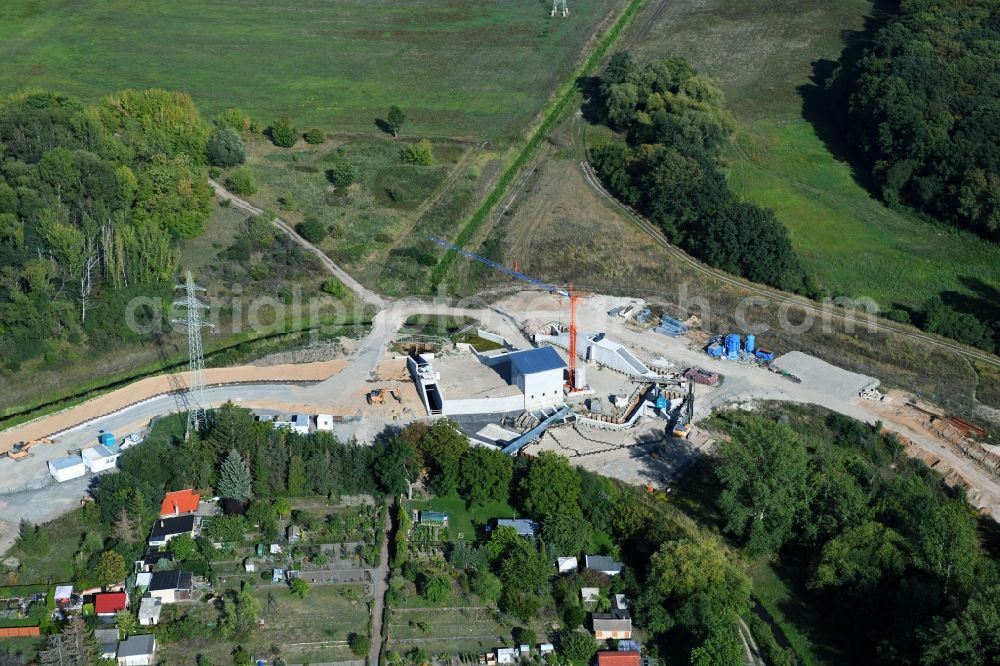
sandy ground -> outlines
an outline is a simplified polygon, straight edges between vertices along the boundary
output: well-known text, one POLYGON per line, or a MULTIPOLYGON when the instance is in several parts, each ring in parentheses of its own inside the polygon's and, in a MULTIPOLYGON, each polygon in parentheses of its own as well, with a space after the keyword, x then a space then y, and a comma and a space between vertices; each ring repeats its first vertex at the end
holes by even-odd
MULTIPOLYGON (((8 451, 15 443, 43 437, 80 423, 115 411, 125 406, 156 396, 183 389, 190 385, 190 373, 184 372, 146 378, 124 387, 42 419, 35 420, 0 432, 0 454, 8 451)), ((205 369, 204 380, 206 385, 269 381, 293 382, 300 381, 313 381, 326 379, 343 369, 348 364, 344 358, 315 363, 276 365, 264 367, 254 365, 205 369)))

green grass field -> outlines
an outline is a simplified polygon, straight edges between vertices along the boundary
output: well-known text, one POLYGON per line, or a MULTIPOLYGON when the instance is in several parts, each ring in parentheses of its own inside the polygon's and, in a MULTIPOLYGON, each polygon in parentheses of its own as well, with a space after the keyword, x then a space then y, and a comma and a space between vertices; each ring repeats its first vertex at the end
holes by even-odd
POLYGON ((969 292, 963 281, 976 280, 992 286, 1000 285, 1000 246, 964 231, 916 219, 908 214, 893 211, 874 199, 852 179, 849 165, 833 159, 809 123, 799 118, 753 121, 737 139, 730 174, 731 187, 754 203, 774 209, 779 219, 789 228, 792 242, 808 273, 833 293, 875 298, 884 308, 899 304, 918 308, 927 297, 942 291, 969 292))
POLYGON ((160 87, 189 91, 206 116, 235 105, 267 122, 281 114, 289 114, 302 125, 377 132, 375 121, 394 103, 407 111, 406 133, 496 137, 517 135, 566 75, 596 27, 619 0, 592 0, 574 5, 570 19, 552 20, 545 0, 509 2, 433 0, 400 4, 383 0, 298 0, 293 6, 261 0, 191 0, 181 3, 150 0, 10 0, 0 4, 0 58, 4 63, 3 91, 27 87, 44 87, 90 99, 128 87, 160 87))
MULTIPOLYGON (((237 643, 241 643, 256 656, 271 653, 271 646, 277 646, 285 660, 292 663, 329 662, 349 660, 353 658, 346 644, 348 632, 367 633, 368 611, 363 600, 356 601, 345 597, 342 593, 348 589, 355 589, 361 599, 363 593, 360 585, 312 585, 305 600, 293 597, 285 585, 275 586, 258 586, 253 594, 261 602, 261 616, 264 622, 246 641, 231 641, 205 632, 207 636, 162 645, 159 650, 161 661, 172 663, 190 663, 195 655, 203 654, 216 664, 231 663, 231 652, 237 643), (273 607, 267 601, 270 594, 273 599, 273 607)), ((209 604, 200 603, 177 608, 202 622, 213 623, 218 616, 218 610, 209 604)))
POLYGON ((805 115, 804 94, 815 93, 814 71, 827 71, 848 41, 859 38, 873 9, 870 0, 775 0, 764 4, 747 0, 675 0, 649 24, 656 2, 640 15, 625 40, 642 60, 675 55, 685 57, 702 73, 714 78, 723 88, 728 108, 741 124, 735 144, 729 155, 731 187, 746 199, 774 209, 780 221, 789 228, 795 249, 818 284, 834 294, 872 297, 883 306, 919 306, 930 296, 946 290, 973 296, 977 280, 991 287, 1000 286, 1000 248, 975 236, 919 220, 914 215, 889 210, 852 176, 852 166, 834 155, 805 115))
POLYGON ((65 583, 73 578, 72 555, 78 550, 85 532, 92 531, 105 538, 104 528, 96 523, 88 523, 82 509, 75 509, 46 524, 41 527, 48 541, 48 549, 42 554, 26 554, 16 546, 12 548, 9 554, 16 556, 22 564, 18 573, 18 584, 25 585, 65 583))

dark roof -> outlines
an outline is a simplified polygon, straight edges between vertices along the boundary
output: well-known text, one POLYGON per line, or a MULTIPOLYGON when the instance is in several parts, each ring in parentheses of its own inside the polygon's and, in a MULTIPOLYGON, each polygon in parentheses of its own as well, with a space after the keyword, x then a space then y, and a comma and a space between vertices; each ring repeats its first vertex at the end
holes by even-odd
POLYGON ((553 347, 546 347, 524 350, 508 354, 509 360, 519 371, 523 375, 557 369, 562 369, 568 367, 553 347))
POLYGON ((175 517, 157 519, 153 526, 150 537, 152 539, 159 537, 170 536, 192 532, 194 528, 195 518, 193 515, 186 515, 175 517))
POLYGON ((117 644, 119 637, 119 632, 117 628, 112 628, 108 629, 94 629, 94 637, 97 642, 103 645, 108 644, 117 644))
POLYGON ((148 590, 153 591, 181 589, 192 589, 193 585, 191 572, 172 571, 153 572, 148 590))
POLYGON ((150 655, 154 653, 154 635, 148 634, 146 635, 131 636, 126 640, 121 642, 118 647, 117 658, 125 657, 150 655))
POLYGON ((173 561, 173 554, 169 551, 164 551, 156 546, 151 546, 146 551, 141 560, 145 565, 150 567, 154 566, 162 559, 170 561, 173 561))
POLYGON ((622 563, 618 562, 607 556, 599 555, 585 555, 585 564, 586 568, 597 571, 614 571, 619 572, 624 568, 622 563))

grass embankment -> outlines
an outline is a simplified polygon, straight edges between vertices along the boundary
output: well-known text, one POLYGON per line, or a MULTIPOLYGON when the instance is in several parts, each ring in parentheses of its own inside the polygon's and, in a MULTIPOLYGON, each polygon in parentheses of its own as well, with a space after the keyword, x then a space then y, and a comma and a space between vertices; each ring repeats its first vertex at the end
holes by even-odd
MULTIPOLYGON (((480 206, 453 239, 454 244, 462 246, 473 238, 487 220, 491 211, 500 201, 516 177, 527 165, 535 151, 569 106, 578 97, 577 84, 579 79, 593 72, 626 27, 642 6, 645 0, 630 0, 628 5, 612 26, 599 40, 587 59, 559 89, 554 99, 543 113, 543 120, 530 134, 528 140, 508 165, 480 206)), ((455 252, 447 252, 434 269, 431 276, 432 287, 436 289, 446 277, 455 258, 455 252)))
MULTIPOLYGON (((853 170, 843 132, 831 122, 832 101, 823 96, 822 82, 847 44, 862 44, 869 37, 875 9, 869 0, 818 1, 776 0, 764 6, 752 0, 674 0, 648 30, 644 29, 631 47, 641 60, 671 56, 683 56, 703 74, 716 79, 726 95, 726 106, 740 123, 736 143, 729 155, 731 187, 747 200, 774 209, 779 220, 789 228, 794 248, 811 276, 831 293, 872 297, 887 309, 896 303, 912 307, 941 292, 952 293, 956 303, 963 296, 983 301, 990 289, 1000 287, 1000 248, 975 236, 921 220, 909 213, 891 210, 869 192, 853 170)), ((641 26, 650 10, 635 22, 641 26)))
POLYGON ((796 251, 810 276, 834 293, 874 298, 885 310, 898 304, 917 309, 932 295, 950 291, 976 296, 976 285, 1000 286, 1000 245, 960 230, 918 219, 914 215, 889 209, 854 180, 850 164, 834 159, 812 125, 798 117, 778 120, 756 120, 744 124, 733 151, 729 180, 732 188, 750 201, 774 209, 779 219, 788 227, 796 251))
POLYGON ((390 104, 399 104, 407 113, 406 131, 454 136, 495 136, 516 133, 533 118, 568 72, 582 42, 618 0, 595 0, 575 5, 570 20, 552 20, 544 3, 431 0, 403 4, 382 0, 300 0, 292 5, 265 0, 161 2, 152 0, 77 3, 10 0, 0 5, 0 59, 6 64, 1 92, 27 87, 44 87, 90 99, 127 87, 156 86, 190 92, 204 113, 210 115, 236 105, 267 123, 280 114, 290 114, 300 124, 359 131, 377 131, 375 120, 384 116, 390 104))

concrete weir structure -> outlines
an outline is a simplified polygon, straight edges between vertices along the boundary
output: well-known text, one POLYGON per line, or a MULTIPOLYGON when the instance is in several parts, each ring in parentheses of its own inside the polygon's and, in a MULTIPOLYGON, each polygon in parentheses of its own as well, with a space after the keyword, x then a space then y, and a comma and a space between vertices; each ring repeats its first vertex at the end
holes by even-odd
POLYGON ((486 354, 481 353, 470 347, 441 354, 427 353, 409 357, 407 363, 421 399, 429 415, 454 415, 511 413, 537 410, 556 406, 564 401, 563 387, 566 363, 552 347, 486 354))

